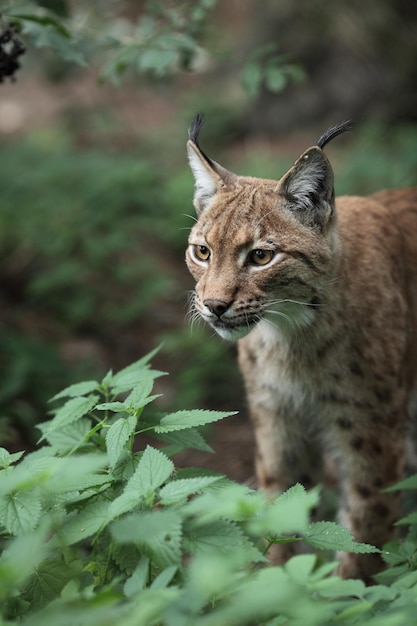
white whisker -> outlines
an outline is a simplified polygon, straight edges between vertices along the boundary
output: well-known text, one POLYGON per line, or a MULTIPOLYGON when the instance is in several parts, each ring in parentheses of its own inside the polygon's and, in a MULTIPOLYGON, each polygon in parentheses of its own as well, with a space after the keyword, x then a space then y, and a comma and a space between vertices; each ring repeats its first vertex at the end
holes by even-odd
POLYGON ((196 222, 198 221, 198 218, 195 216, 187 214, 182 214, 182 216, 187 217, 191 219, 196 222))

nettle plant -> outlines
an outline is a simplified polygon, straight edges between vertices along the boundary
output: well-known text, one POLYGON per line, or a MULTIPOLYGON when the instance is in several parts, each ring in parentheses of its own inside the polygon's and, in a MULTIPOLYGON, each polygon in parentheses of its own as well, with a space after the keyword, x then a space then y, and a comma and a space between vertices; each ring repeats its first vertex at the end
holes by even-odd
POLYGON ((333 574, 335 563, 324 556, 335 550, 370 552, 376 548, 354 542, 349 532, 332 522, 310 522, 310 510, 318 505, 318 490, 307 492, 298 484, 272 502, 263 494, 238 484, 217 473, 193 468, 176 470, 171 457, 184 448, 212 451, 197 428, 233 414, 192 409, 164 415, 146 407, 159 396, 153 394, 154 381, 164 374, 149 365, 154 352, 115 374, 109 372, 101 382, 85 381, 71 386, 53 397, 53 417, 39 426, 42 434, 38 449, 28 454, 0 449, 0 602, 0 625, 23 624, 30 626, 66 625, 171 626, 226 626, 300 624, 376 624, 386 626, 413 623, 417 599, 416 545, 412 537, 402 544, 393 544, 385 556, 391 567, 377 586, 367 588, 360 580, 342 580, 333 574), (300 554, 281 567, 268 566, 268 548, 275 542, 301 541, 315 549, 315 553, 300 554), (154 437, 157 447, 141 443, 154 437))

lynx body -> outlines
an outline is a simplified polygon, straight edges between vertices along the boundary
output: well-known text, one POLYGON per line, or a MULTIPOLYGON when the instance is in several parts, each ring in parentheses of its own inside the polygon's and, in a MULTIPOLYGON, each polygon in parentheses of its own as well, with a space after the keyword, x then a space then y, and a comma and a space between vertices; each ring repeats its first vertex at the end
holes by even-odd
MULTIPOLYGON (((193 309, 223 338, 238 341, 239 364, 244 378, 256 442, 256 468, 259 487, 277 494, 298 481, 308 487, 322 480, 323 454, 329 452, 337 461, 340 479, 340 521, 349 528, 357 539, 380 547, 391 538, 394 523, 398 517, 398 495, 381 491, 402 478, 406 460, 407 419, 417 406, 417 189, 385 191, 366 197, 344 196, 335 201, 332 168, 322 148, 331 139, 345 130, 345 124, 330 130, 312 147, 308 149, 279 181, 236 176, 203 154, 197 141, 202 119, 197 115, 190 133, 188 155, 196 183, 194 202, 198 218, 190 234, 186 262, 196 281, 193 309)), ((358 576, 368 581, 383 565, 379 555, 343 554, 339 572, 345 577, 358 576)), ((288 548, 281 548, 277 561, 289 557, 288 548)))

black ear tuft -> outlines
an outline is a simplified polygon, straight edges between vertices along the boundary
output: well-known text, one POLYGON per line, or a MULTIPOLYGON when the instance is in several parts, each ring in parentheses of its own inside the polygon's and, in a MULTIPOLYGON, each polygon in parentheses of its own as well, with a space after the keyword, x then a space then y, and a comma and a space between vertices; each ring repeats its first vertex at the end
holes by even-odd
POLYGON ((354 123, 350 120, 348 120, 328 129, 318 140, 316 144, 319 148, 323 149, 326 144, 339 135, 346 132, 350 132, 354 127, 354 123))
POLYGON ((190 140, 198 146, 198 137, 202 126, 204 121, 204 116, 199 112, 197 112, 195 116, 191 126, 188 131, 188 136, 190 140))

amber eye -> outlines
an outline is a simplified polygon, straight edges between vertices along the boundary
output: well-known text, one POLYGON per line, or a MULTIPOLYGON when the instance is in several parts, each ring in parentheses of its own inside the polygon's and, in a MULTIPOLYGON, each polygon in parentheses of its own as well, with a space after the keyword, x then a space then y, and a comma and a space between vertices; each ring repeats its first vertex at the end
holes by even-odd
POLYGON ((198 260, 203 261, 208 261, 208 260, 210 256, 210 252, 209 248, 203 245, 194 245, 193 247, 193 251, 194 255, 198 260))
POLYGON ((267 265, 271 261, 274 256, 274 251, 270 250, 254 249, 249 254, 248 258, 250 263, 254 265, 261 266, 267 265))

